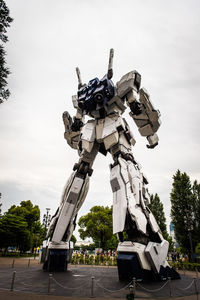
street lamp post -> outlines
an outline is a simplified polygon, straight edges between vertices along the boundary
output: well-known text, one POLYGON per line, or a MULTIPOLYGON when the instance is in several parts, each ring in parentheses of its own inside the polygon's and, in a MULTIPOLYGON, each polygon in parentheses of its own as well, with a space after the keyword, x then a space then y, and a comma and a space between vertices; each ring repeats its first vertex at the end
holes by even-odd
POLYGON ((45 229, 44 236, 45 238, 46 236, 47 229, 50 224, 51 219, 51 215, 49 214, 50 208, 46 208, 46 214, 44 214, 43 219, 43 225, 45 229))

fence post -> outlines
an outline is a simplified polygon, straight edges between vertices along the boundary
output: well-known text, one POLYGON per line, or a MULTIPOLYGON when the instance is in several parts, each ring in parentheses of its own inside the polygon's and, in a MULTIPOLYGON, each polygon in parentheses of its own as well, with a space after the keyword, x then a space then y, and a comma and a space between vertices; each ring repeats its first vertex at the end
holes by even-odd
POLYGON ((183 266, 183 271, 185 277, 186 269, 185 271, 185 266, 183 266))
POLYGON ((10 291, 13 291, 14 287, 14 283, 15 279, 16 271, 14 271, 12 277, 11 286, 10 291))
POLYGON ((49 274, 48 281, 48 294, 50 294, 51 286, 51 282, 52 274, 49 274))
POLYGON ((135 298, 136 286, 136 278, 134 276, 133 281, 133 292, 135 298))
POLYGON ((198 300, 198 293, 199 295, 197 283, 197 278, 194 278, 194 280, 195 292, 197 296, 197 300, 198 300))
POLYGON ((30 259, 29 257, 28 263, 28 267, 30 267, 30 259))
POLYGON ((197 267, 195 269, 196 273, 196 277, 198 280, 198 271, 197 267))
POLYGON ((172 290, 171 281, 171 277, 168 277, 169 286, 170 296, 171 298, 172 296, 172 290))
POLYGON ((94 298, 94 281, 95 277, 93 276, 90 278, 92 279, 91 284, 91 298, 94 298))
POLYGON ((15 259, 13 259, 12 265, 12 269, 13 267, 14 269, 15 259))

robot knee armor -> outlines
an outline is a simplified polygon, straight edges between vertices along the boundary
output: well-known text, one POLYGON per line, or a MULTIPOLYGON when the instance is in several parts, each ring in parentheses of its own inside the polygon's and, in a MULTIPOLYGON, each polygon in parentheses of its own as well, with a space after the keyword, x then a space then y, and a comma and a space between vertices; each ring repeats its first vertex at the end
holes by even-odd
POLYGON ((75 164, 73 168, 74 171, 78 170, 77 171, 77 177, 85 178, 88 173, 88 176, 91 176, 93 172, 93 170, 94 169, 90 168, 90 164, 86 162, 82 161, 83 162, 77 163, 75 164))

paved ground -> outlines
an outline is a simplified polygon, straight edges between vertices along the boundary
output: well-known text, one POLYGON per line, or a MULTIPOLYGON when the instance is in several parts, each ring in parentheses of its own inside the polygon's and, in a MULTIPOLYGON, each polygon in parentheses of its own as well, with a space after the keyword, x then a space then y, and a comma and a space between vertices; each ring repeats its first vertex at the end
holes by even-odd
MULTIPOLYGON (((114 299, 118 298, 125 299, 129 292, 128 283, 119 282, 116 267, 69 266, 68 271, 52 274, 52 278, 50 280, 50 292, 48 296, 49 280, 49 273, 42 271, 41 265, 38 264, 38 260, 30 259, 15 259, 13 266, 13 259, 4 258, 0 258, 0 299, 5 300, 11 299, 14 300, 34 300, 45 300, 84 299, 89 299, 93 296, 96 299, 103 299, 101 298, 114 299), (16 271, 14 287, 14 291, 10 292, 12 278, 14 270, 16 271), (92 280, 94 285, 93 292, 92 291, 92 280)), ((170 294, 169 283, 165 282, 159 282, 155 283, 137 283, 136 298, 145 299, 156 299, 161 298, 166 299, 170 299, 170 294), (163 286, 162 290, 158 290, 163 286)), ((187 272, 186 274, 182 274, 182 279, 180 280, 173 281, 171 286, 173 299, 177 299, 173 297, 182 297, 182 299, 193 300, 197 300, 197 295, 195 295, 195 288, 193 278, 197 275, 192 272, 187 272)), ((200 292, 200 279, 198 279, 198 288, 200 292)))

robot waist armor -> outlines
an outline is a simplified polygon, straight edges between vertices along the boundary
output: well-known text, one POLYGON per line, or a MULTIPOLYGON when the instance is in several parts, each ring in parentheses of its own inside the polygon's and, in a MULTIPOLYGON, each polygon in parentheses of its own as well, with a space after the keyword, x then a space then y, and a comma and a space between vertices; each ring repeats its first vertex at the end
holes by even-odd
POLYGON ((113 115, 108 116, 104 119, 93 120, 89 120, 83 127, 81 133, 82 146, 87 152, 91 152, 94 142, 100 143, 104 143, 105 149, 108 150, 116 144, 119 143, 124 144, 125 147, 129 149, 131 146, 131 144, 135 145, 135 141, 133 135, 130 130, 128 125, 122 117, 115 114, 111 114, 113 115))

